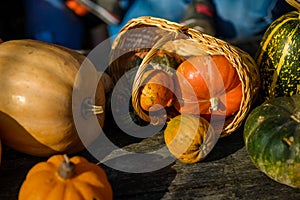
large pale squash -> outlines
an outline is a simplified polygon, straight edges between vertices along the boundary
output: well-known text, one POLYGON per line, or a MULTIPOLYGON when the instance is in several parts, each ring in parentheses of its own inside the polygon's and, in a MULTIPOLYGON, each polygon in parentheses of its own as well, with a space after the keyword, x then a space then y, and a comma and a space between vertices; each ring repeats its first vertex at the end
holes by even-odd
MULTIPOLYGON (((77 133, 73 117, 72 96, 75 81, 77 77, 78 71, 85 57, 78 53, 69 49, 59 46, 33 40, 15 40, 4 42, 0 46, 0 135, 3 143, 16 150, 33 155, 40 156, 47 156, 58 153, 75 153, 85 148, 77 133)), ((100 80, 94 104, 104 109, 105 101, 104 89, 100 80)), ((86 143, 92 142, 95 138, 95 134, 88 134, 84 139, 86 143)), ((104 122, 104 112, 98 115, 97 120, 102 128, 104 122)), ((89 123, 85 125, 89 128, 89 123)))

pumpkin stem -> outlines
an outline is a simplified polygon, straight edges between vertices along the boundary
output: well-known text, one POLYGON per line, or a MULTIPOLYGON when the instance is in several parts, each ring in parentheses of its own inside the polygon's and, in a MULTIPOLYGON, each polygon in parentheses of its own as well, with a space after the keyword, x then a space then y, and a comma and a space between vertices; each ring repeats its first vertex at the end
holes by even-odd
POLYGON ((212 97, 211 99, 210 97, 211 109, 213 111, 214 111, 218 110, 219 100, 219 98, 217 97, 212 97))
POLYGON ((75 167, 74 163, 70 162, 70 161, 67 155, 65 153, 64 155, 64 160, 61 164, 58 170, 58 173, 61 178, 66 179, 70 178, 74 175, 75 171, 75 167))
POLYGON ((300 123, 300 110, 298 109, 290 116, 291 118, 291 120, 292 118, 295 122, 300 123))

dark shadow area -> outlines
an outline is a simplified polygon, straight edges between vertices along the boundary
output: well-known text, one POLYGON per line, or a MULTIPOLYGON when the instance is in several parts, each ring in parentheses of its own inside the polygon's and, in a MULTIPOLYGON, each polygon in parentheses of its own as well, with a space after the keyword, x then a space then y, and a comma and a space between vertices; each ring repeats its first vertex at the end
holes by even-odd
POLYGON ((13 1, 1 1, 0 4, 0 38, 4 41, 15 39, 20 39, 24 38, 25 34, 25 16, 24 1, 22 0, 17 0, 13 1))
MULTIPOLYGON (((116 123, 113 116, 111 112, 106 112, 105 125, 103 130, 107 137, 116 145, 120 147, 123 147, 129 145, 133 143, 137 143, 142 141, 144 139, 142 138, 134 137, 126 133, 122 130, 119 127, 116 123)), ((144 126, 148 125, 148 123, 144 121, 134 114, 134 113, 131 109, 131 118, 125 120, 131 122, 127 125, 129 126, 131 123, 135 123, 137 125, 144 126)))
POLYGON ((229 135, 224 137, 220 138, 212 150, 209 154, 203 161, 204 162, 209 162, 222 159, 223 158, 235 153, 237 151, 243 148, 245 144, 244 145, 243 132, 243 125, 242 125, 235 131, 229 135))
MULTIPOLYGON (((91 154, 85 150, 81 152, 80 151, 79 155, 83 156, 92 162, 96 163, 103 168, 106 172, 109 180, 113 189, 114 199, 146 199, 157 200, 161 199, 168 191, 170 193, 169 188, 175 178, 177 174, 176 170, 171 167, 177 163, 175 161, 168 165, 157 170, 143 173, 134 173, 124 172, 113 168, 108 165, 101 163, 91 154)), ((124 164, 124 161, 127 162, 129 167, 131 166, 131 162, 137 163, 137 165, 141 166, 134 166, 142 169, 143 165, 146 164, 142 161, 138 163, 134 160, 130 159, 136 159, 126 155, 124 156, 119 156, 109 161, 112 165, 112 162, 117 162, 122 161, 118 164, 124 164)), ((155 154, 151 159, 159 161, 160 158, 155 154)))
POLYGON ((22 184, 25 179, 28 172, 33 166, 39 162, 48 160, 46 158, 31 156, 27 154, 16 151, 7 146, 2 143, 2 156, 0 170, 0 199, 7 200, 18 199, 18 192, 22 184))
POLYGON ((114 195, 114 200, 121 199, 145 199, 158 200, 162 198, 168 190, 169 192, 168 188, 176 176, 177 172, 171 168, 172 164, 171 165, 156 171, 145 173, 128 173, 122 172, 103 166, 107 173, 113 189, 114 195))
POLYGON ((254 37, 250 37, 242 39, 236 39, 228 40, 227 42, 235 46, 248 53, 254 60, 256 55, 256 54, 258 50, 262 36, 252 36, 254 37))

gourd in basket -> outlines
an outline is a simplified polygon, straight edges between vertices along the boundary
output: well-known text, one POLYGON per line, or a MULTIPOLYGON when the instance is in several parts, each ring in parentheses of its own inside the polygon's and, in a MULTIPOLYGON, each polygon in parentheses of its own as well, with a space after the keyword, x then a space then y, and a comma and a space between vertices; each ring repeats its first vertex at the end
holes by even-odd
MULTIPOLYGON (((0 97, 0 134, 2 142, 15 150, 37 156, 47 156, 58 153, 75 153, 85 148, 77 132, 74 122, 73 114, 79 119, 85 120, 86 132, 84 137, 86 143, 90 143, 98 136, 90 133, 88 128, 91 127, 93 122, 83 116, 82 108, 87 108, 92 113, 97 114, 97 122, 102 128, 104 124, 104 117, 105 95, 103 86, 100 80, 96 88, 81 98, 73 99, 72 94, 73 90, 77 90, 88 91, 87 88, 92 86, 85 84, 86 89, 81 87, 81 83, 87 82, 84 78, 77 76, 80 68, 83 62, 92 69, 94 69, 92 64, 82 55, 70 49, 52 44, 33 40, 12 40, 0 44, 0 86, 1 90, 0 97), (73 102, 77 102, 77 107, 72 106, 73 102), (85 102, 81 99, 90 99, 85 102)), ((98 74, 95 69, 92 74, 98 74)))
POLYGON ((218 55, 212 55, 211 58, 214 63, 210 63, 206 56, 199 56, 191 57, 184 62, 177 68, 176 73, 178 74, 176 83, 176 91, 175 93, 178 99, 175 103, 175 108, 181 113, 196 114, 200 114, 209 121, 211 116, 212 110, 216 110, 214 118, 223 118, 232 116, 239 110, 242 98, 242 91, 241 82, 236 71, 224 56, 218 55), (187 84, 192 85, 189 88, 187 84), (217 66, 209 66, 214 64, 217 66), (195 91, 195 95, 191 94, 195 91))
POLYGON ((162 70, 147 70, 143 76, 143 80, 142 81, 146 83, 145 85, 141 87, 140 104, 142 109, 146 111, 153 110, 151 111, 156 111, 160 109, 162 108, 160 107, 168 107, 172 104, 173 100, 173 96, 174 96, 172 92, 174 89, 174 84, 172 79, 167 73, 162 70))
MULTIPOLYGON (((212 114, 219 114, 225 118, 225 123, 214 123, 216 132, 220 130, 222 137, 230 134, 239 127, 246 116, 257 97, 260 84, 259 72, 255 62, 249 54, 217 38, 202 33, 198 31, 167 20, 147 16, 133 19, 126 24, 121 30, 113 43, 110 58, 109 72, 116 83, 125 78, 129 87, 126 95, 130 97, 131 105, 136 115, 145 121, 157 125, 164 124, 169 120, 178 115, 184 110, 188 113, 195 108, 203 112, 195 112, 192 114, 198 114, 207 115, 207 119, 211 120, 212 114), (153 117, 141 107, 139 101, 141 93, 139 88, 146 84, 141 77, 150 69, 163 70, 168 73, 172 77, 175 87, 173 92, 175 96, 171 106, 165 108, 165 112, 158 113, 153 117), (190 82, 186 85, 178 83, 176 76, 188 61, 194 59, 194 57, 204 57, 208 59, 215 68, 207 68, 205 72, 209 76, 216 74, 220 79, 216 79, 214 87, 220 82, 223 91, 216 96, 211 95, 212 90, 218 91, 217 87, 212 89, 210 84, 206 84, 206 86, 198 89, 206 90, 205 92, 194 90, 196 98, 189 99, 192 95, 188 96, 187 88, 198 84, 190 82), (162 55, 158 64, 153 64, 153 58, 163 54, 168 55, 168 59, 162 55), (201 93, 206 93, 205 99, 198 99, 197 96, 201 93), (143 55, 140 60, 135 59, 142 51, 143 55), (169 65, 164 65, 166 60, 169 65), (221 61, 215 61, 220 58, 221 61), (205 102, 205 104, 200 103, 198 102, 205 102), (205 109, 199 108, 200 107, 205 107, 205 109)), ((196 74, 190 67, 185 76, 184 74, 184 81, 188 82, 186 78, 196 74)), ((202 83, 204 79, 207 76, 202 76, 202 83)), ((120 115, 125 114, 120 112, 120 115)))

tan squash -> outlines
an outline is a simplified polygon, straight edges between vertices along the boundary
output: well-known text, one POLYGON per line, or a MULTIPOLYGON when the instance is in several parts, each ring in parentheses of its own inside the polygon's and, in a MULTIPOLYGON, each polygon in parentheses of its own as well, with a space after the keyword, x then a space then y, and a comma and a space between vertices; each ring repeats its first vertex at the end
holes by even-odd
MULTIPOLYGON (((75 153, 85 148, 77 133, 73 118, 72 97, 73 90, 78 71, 85 57, 78 53, 69 49, 59 46, 33 40, 13 40, 5 42, 0 45, 0 136, 4 144, 18 151, 37 156, 47 156, 59 153, 75 153)), ((103 86, 101 81, 99 81, 97 92, 94 103, 100 111, 97 116, 99 124, 102 128, 104 124, 104 117, 105 95, 103 86)), ((89 143, 95 139, 96 135, 87 133, 84 142, 89 143)), ((91 122, 87 120, 86 125, 88 128, 91 122)))

